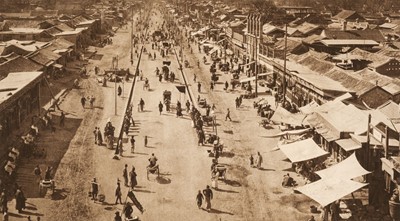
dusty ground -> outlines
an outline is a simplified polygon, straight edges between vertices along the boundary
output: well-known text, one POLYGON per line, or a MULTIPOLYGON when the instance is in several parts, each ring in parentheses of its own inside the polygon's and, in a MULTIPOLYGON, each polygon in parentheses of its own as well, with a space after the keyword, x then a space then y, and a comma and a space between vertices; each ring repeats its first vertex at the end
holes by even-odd
MULTIPOLYGON (((162 68, 162 60, 157 52, 158 58, 153 61, 144 55, 139 68, 150 81, 151 91, 142 90, 143 81, 137 81, 133 101, 136 126, 131 128, 130 135, 135 135, 136 149, 134 154, 130 153, 128 144, 124 145, 125 152, 120 160, 113 160, 114 152, 104 147, 95 145, 92 131, 96 125, 103 129, 109 117, 114 126, 119 125, 132 80, 124 86, 124 96, 117 98, 118 115, 114 115, 114 87, 110 83, 106 89, 97 84, 93 71, 91 77, 82 81, 82 89, 71 91, 61 104, 62 109, 69 113, 65 128, 59 128, 55 134, 47 134, 42 139, 59 141, 60 145, 48 146, 57 150, 60 163, 55 173, 56 193, 52 195, 48 193, 45 197, 38 197, 33 190, 28 194, 30 206, 25 214, 12 216, 17 220, 28 215, 42 216, 42 220, 112 220, 115 211, 121 211, 123 205, 114 205, 115 201, 114 193, 117 179, 122 180, 122 170, 125 164, 136 167, 138 178, 138 187, 135 194, 146 210, 142 215, 134 208, 135 213, 143 220, 247 220, 251 221, 268 220, 305 220, 311 203, 307 198, 281 187, 281 178, 291 166, 280 151, 271 152, 276 145, 277 140, 264 138, 264 135, 277 133, 277 129, 273 128, 266 130, 258 125, 259 118, 252 106, 253 100, 244 100, 241 108, 235 110, 234 101, 241 91, 225 92, 222 84, 217 84, 213 92, 209 92, 209 65, 201 64, 200 69, 196 67, 183 69, 191 86, 191 92, 197 97, 197 90, 193 80, 193 72, 203 84, 203 92, 200 96, 217 105, 218 134, 224 142, 226 154, 220 158, 220 162, 228 166, 227 181, 219 181, 219 190, 214 190, 213 209, 210 213, 198 209, 195 202, 196 192, 211 184, 210 173, 211 160, 207 153, 211 146, 198 146, 196 135, 187 115, 182 118, 176 118, 174 113, 163 113, 160 117, 157 105, 162 99, 162 91, 167 90, 172 91, 172 103, 180 100, 183 105, 188 98, 178 92, 174 87, 182 82, 175 55, 170 55, 165 60, 172 60, 172 71, 176 73, 178 79, 174 82, 159 82, 154 71, 156 67, 162 68), (90 189, 90 180, 96 176, 100 184, 100 191, 107 196, 104 204, 95 203, 87 196, 90 189), (146 172, 147 159, 153 152, 159 159, 161 174, 158 179, 152 174, 147 181, 146 172), (254 154, 258 151, 264 156, 263 170, 250 169, 248 159, 250 154, 254 154), (81 95, 96 95, 95 109, 83 109, 79 102, 81 95), (137 105, 141 97, 146 103, 144 112, 137 112, 137 105), (232 122, 224 120, 226 107, 231 109, 232 122), (146 135, 150 138, 148 147, 144 147, 143 142, 146 135)), ((113 40, 114 44, 98 49, 98 54, 105 55, 99 60, 90 60, 88 71, 97 65, 103 70, 111 65, 112 56, 119 55, 119 67, 131 67, 129 61, 129 30, 119 30, 113 40)), ((205 55, 198 53, 196 45, 192 45, 194 54, 186 50, 185 56, 193 66, 205 55)), ((154 25, 162 23, 161 16, 158 11, 151 19, 154 25)), ((220 83, 230 79, 229 75, 220 73, 220 83)), ((32 171, 35 163, 25 163, 26 171, 32 171)), ((51 164, 51 159, 46 160, 41 166, 51 164)), ((123 195, 127 193, 127 188, 122 187, 123 195)), ((299 177, 290 172, 299 182, 299 177)), ((269 101, 273 103, 271 97, 266 97, 269 101)), ((152 47, 147 43, 147 50, 152 47)), ((211 127, 206 130, 212 132, 211 127)))

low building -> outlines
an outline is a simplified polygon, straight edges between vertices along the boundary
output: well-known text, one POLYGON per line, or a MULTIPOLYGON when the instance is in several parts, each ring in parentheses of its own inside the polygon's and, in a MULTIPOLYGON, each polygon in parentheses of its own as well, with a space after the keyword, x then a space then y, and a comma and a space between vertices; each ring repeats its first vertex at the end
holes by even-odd
POLYGON ((0 64, 0 79, 4 78, 5 77, 11 72, 24 72, 35 71, 39 71, 44 67, 22 56, 17 56, 15 58, 0 64))
POLYGON ((26 40, 45 41, 49 41, 53 39, 53 36, 46 32, 46 30, 35 28, 9 28, 9 30, 6 30, 0 31, 0 41, 8 41, 13 39, 16 40, 26 40))
POLYGON ((3 88, 0 92, 0 138, 2 142, 6 142, 9 136, 14 130, 19 129, 22 121, 32 119, 26 119, 31 113, 40 111, 41 106, 40 99, 40 84, 43 78, 43 72, 11 72, 13 73, 8 73, 6 77, 0 81, 0 88, 3 88))

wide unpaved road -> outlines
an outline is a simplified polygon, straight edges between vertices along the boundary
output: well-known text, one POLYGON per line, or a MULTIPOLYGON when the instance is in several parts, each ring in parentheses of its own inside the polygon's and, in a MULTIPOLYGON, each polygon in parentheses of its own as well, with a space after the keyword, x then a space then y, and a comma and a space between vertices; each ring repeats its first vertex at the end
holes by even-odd
MULTIPOLYGON (((217 106, 218 135, 223 139, 226 147, 220 161, 228 167, 227 180, 219 182, 219 190, 214 190, 213 210, 209 213, 196 207, 195 197, 198 191, 211 184, 210 175, 211 158, 206 153, 212 146, 198 146, 196 134, 186 113, 183 118, 177 118, 174 112, 168 113, 164 110, 161 116, 158 111, 158 104, 162 99, 163 90, 171 90, 173 107, 179 99, 183 106, 188 97, 178 92, 175 87, 183 82, 174 53, 163 59, 157 51, 157 59, 149 60, 147 54, 143 54, 140 69, 144 77, 149 78, 151 90, 143 90, 144 81, 137 81, 133 99, 134 108, 133 115, 137 126, 130 129, 129 135, 134 135, 136 140, 135 154, 130 153, 130 143, 124 143, 124 155, 118 160, 112 159, 115 151, 94 144, 93 132, 94 126, 99 126, 102 131, 109 118, 118 131, 132 81, 125 83, 123 96, 117 98, 117 115, 114 114, 114 86, 111 82, 105 89, 96 84, 95 78, 90 78, 86 87, 94 93, 103 93, 103 99, 98 98, 98 108, 91 112, 85 111, 84 120, 62 162, 56 174, 57 188, 62 191, 63 198, 53 201, 47 198, 27 200, 38 205, 40 214, 44 214, 42 220, 112 220, 116 211, 122 211, 122 204, 115 205, 114 194, 118 178, 122 183, 123 202, 129 188, 123 186, 122 170, 127 163, 129 170, 134 166, 138 175, 138 185, 134 192, 146 211, 142 215, 135 207, 133 212, 143 220, 154 221, 192 220, 196 221, 241 220, 257 221, 262 220, 305 220, 309 203, 299 203, 306 198, 291 194, 291 190, 280 188, 281 175, 288 172, 282 170, 290 167, 290 163, 283 161, 285 157, 279 151, 271 152, 277 140, 262 138, 263 135, 276 133, 276 129, 266 130, 258 126, 256 113, 252 106, 252 100, 244 100, 241 108, 235 111, 234 98, 240 95, 238 91, 226 93, 222 88, 223 84, 217 84, 213 92, 209 91, 209 65, 200 64, 200 67, 185 68, 184 71, 189 81, 195 99, 198 95, 193 78, 194 72, 202 83, 203 93, 199 95, 217 106), (161 70, 163 60, 172 61, 171 68, 178 78, 174 83, 163 81, 159 82, 154 70, 157 66, 161 70), (94 176, 100 184, 100 192, 106 195, 106 201, 102 204, 91 201, 87 194, 90 189, 90 181, 94 176), (159 178, 152 174, 146 179, 146 167, 152 152, 157 156, 161 174, 159 178), (254 154, 259 150, 264 158, 263 170, 251 169, 248 164, 249 154, 254 154), (233 121, 224 121, 225 109, 231 108, 233 121), (140 98, 145 100, 145 112, 138 112, 137 108, 140 98), (149 140, 148 146, 144 148, 144 136, 148 136, 149 140), (73 215, 78 219, 64 216, 73 215)), ((134 69, 129 63, 129 30, 119 30, 113 40, 114 44, 98 50, 104 56, 101 60, 93 61, 90 68, 97 64, 103 70, 111 65, 112 56, 119 55, 119 67, 134 69)), ((64 107, 77 111, 80 94, 72 94, 66 97, 64 107)), ((184 58, 189 60, 192 66, 196 66, 197 60, 205 55, 197 52, 197 46, 192 44, 194 55, 186 49, 184 58)), ((152 10, 150 34, 162 23, 162 16, 158 10, 152 10)), ((219 82, 229 81, 229 76, 222 74, 219 82)), ((150 43, 144 46, 153 54, 150 43)), ((206 132, 212 132, 211 128, 206 128, 206 132)))

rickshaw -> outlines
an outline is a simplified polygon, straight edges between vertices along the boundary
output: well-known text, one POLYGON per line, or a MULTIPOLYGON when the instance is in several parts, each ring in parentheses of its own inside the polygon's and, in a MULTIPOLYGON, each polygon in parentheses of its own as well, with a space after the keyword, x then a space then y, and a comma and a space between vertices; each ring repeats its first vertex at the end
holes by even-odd
POLYGON ((159 165, 157 164, 152 167, 148 166, 147 167, 147 178, 149 181, 149 174, 157 174, 157 176, 158 178, 160 174, 159 169, 159 165))
POLYGON ((163 101, 166 107, 166 111, 168 112, 170 111, 171 97, 171 91, 165 90, 163 93, 163 101))
POLYGON ((52 194, 53 192, 54 194, 55 184, 54 180, 41 180, 39 184, 39 192, 40 196, 42 194, 44 189, 50 189, 52 190, 52 194))
POLYGON ((198 103, 199 107, 204 108, 208 107, 207 106, 207 103, 205 98, 201 98, 203 99, 200 99, 198 103))

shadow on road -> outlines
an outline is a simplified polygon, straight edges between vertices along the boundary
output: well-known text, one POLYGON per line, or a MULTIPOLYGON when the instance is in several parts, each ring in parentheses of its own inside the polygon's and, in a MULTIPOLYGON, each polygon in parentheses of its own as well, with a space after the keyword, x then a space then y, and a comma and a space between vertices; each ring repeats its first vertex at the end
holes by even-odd
POLYGON ((54 189, 54 193, 51 195, 51 199, 54 200, 62 200, 66 198, 68 193, 71 192, 67 189, 63 188, 61 189, 54 189))
POLYGON ((210 212, 211 213, 222 214, 235 215, 233 213, 227 212, 212 208, 210 212))
POLYGON ((239 192, 231 190, 225 190, 221 189, 217 188, 219 189, 214 189, 218 192, 222 192, 231 193, 239 193, 239 192))
POLYGON ((138 189, 134 189, 135 192, 139 192, 148 193, 155 193, 155 192, 148 190, 138 189))
POLYGON ((226 179, 225 181, 224 179, 225 184, 235 187, 239 187, 242 186, 239 182, 234 180, 230 180, 226 179))
POLYGON ((156 181, 160 184, 170 184, 171 182, 171 180, 169 178, 160 176, 156 178, 156 181))
POLYGON ((264 171, 277 171, 274 169, 272 169, 260 167, 259 170, 264 171))
POLYGON ((223 157, 231 158, 235 156, 235 154, 231 152, 222 152, 220 156, 223 157))

